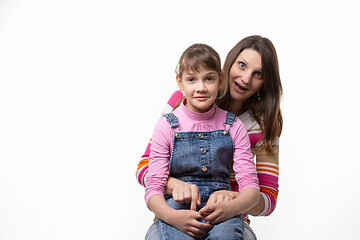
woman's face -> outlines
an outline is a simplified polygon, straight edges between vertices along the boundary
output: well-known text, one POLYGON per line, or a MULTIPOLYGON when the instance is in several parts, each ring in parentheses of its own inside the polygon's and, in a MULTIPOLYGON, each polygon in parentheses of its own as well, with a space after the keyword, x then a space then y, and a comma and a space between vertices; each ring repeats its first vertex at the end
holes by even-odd
POLYGON ((264 80, 263 81, 262 65, 261 58, 260 54, 256 51, 252 49, 244 49, 238 56, 233 64, 230 69, 229 76, 229 88, 232 100, 233 100, 241 104, 248 98, 257 92, 263 84, 264 80))

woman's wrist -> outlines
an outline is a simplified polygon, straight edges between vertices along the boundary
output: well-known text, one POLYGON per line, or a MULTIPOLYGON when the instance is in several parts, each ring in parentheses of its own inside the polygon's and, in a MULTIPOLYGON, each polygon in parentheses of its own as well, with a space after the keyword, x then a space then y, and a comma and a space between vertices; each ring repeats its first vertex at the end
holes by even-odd
POLYGON ((231 191, 232 195, 233 195, 233 199, 236 199, 240 194, 240 192, 236 191, 231 191))
POLYGON ((259 216, 259 214, 263 211, 265 206, 265 202, 264 198, 261 193, 259 199, 259 200, 257 204, 252 208, 247 211, 246 213, 247 213, 253 216, 259 216))
POLYGON ((260 198, 260 194, 259 190, 255 188, 249 187, 242 191, 243 192, 238 195, 238 197, 233 199, 230 204, 231 204, 233 208, 235 213, 238 214, 242 213, 247 212, 255 206, 257 205, 260 198))

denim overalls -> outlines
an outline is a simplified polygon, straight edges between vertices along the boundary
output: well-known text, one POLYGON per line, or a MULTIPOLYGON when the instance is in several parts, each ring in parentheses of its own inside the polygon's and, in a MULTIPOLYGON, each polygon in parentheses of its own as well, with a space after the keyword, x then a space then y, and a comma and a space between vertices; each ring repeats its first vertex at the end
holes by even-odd
MULTIPOLYGON (((223 129, 208 131, 199 131, 181 132, 181 127, 176 116, 172 113, 164 114, 174 132, 173 137, 173 147, 170 160, 170 164, 169 175, 185 182, 197 185, 201 195, 201 204, 198 210, 205 206, 211 194, 216 191, 221 190, 230 190, 229 177, 230 179, 230 163, 233 157, 234 147, 233 141, 229 129, 233 124, 236 117, 234 113, 228 112, 225 121, 223 129)), ((221 224, 214 225, 212 229, 205 235, 204 239, 224 239, 228 240, 235 239, 237 240, 242 239, 243 225, 242 215, 241 214, 221 224)), ((156 222, 161 238, 169 240, 179 239, 183 240, 192 238, 174 227, 167 224, 161 220, 157 219, 156 222)), ((175 209, 190 209, 190 204, 175 202, 171 196, 164 196, 169 206, 175 209)))

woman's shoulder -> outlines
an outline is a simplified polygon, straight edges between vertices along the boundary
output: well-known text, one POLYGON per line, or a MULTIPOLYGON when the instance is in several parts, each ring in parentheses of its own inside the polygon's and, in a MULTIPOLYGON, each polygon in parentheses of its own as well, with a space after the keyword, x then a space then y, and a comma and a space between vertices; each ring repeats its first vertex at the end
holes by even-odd
POLYGON ((163 114, 167 113, 172 112, 174 108, 178 106, 180 101, 182 100, 183 96, 183 95, 182 91, 178 90, 174 92, 173 92, 171 96, 168 100, 164 107, 162 112, 163 114))
POLYGON ((173 93, 169 99, 167 103, 169 105, 173 108, 174 108, 183 97, 183 95, 182 91, 178 90, 174 92, 173 93))
POLYGON ((260 126, 256 120, 250 115, 249 111, 247 111, 245 112, 239 116, 238 117, 244 124, 248 132, 251 131, 260 131, 260 126))

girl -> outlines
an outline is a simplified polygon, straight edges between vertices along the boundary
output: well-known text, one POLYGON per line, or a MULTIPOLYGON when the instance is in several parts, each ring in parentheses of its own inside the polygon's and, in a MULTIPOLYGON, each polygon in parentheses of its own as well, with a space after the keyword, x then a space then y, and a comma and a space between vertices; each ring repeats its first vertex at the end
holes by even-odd
MULTIPOLYGON (((282 117, 280 107, 280 99, 282 92, 277 55, 275 48, 269 39, 258 36, 249 36, 237 43, 228 54, 223 68, 224 82, 221 89, 221 97, 217 100, 220 107, 224 109, 234 111, 244 123, 249 134, 252 151, 256 159, 257 172, 260 186, 261 197, 257 205, 246 212, 254 216, 269 216, 274 210, 277 202, 278 188, 278 181, 279 167, 278 169, 279 138, 282 128, 282 117), (247 53, 254 53, 256 57, 254 59, 247 55, 247 53)), ((196 195, 198 189, 192 185, 171 177, 169 177, 166 187, 165 193, 169 195, 173 195, 174 200, 181 202, 189 202, 193 201, 192 195, 196 195)), ((239 194, 237 185, 232 176, 231 181, 232 191, 218 191, 211 195, 207 206, 211 206, 216 202, 226 201, 235 198, 239 194)), ((136 173, 137 178, 140 184, 146 186, 147 173, 150 142, 138 165, 136 173)), ((170 112, 182 97, 181 91, 176 91, 169 100, 163 112, 170 112)), ((245 218, 244 233, 244 239, 248 240, 257 239, 249 224, 248 218, 245 218)), ((153 223, 147 233, 146 239, 159 239, 157 229, 153 223)), ((197 232, 202 230, 193 226, 193 231, 197 232)))
POLYGON ((204 44, 194 44, 184 51, 179 61, 176 78, 179 88, 184 92, 185 98, 177 109, 159 120, 154 131, 150 156, 145 199, 148 206, 156 215, 160 219, 156 220, 157 228, 160 233, 161 239, 190 239, 204 235, 205 239, 242 239, 243 220, 241 214, 256 205, 259 199, 259 187, 249 141, 246 130, 243 124, 233 113, 225 111, 217 107, 214 103, 222 81, 220 58, 214 49, 204 44), (198 191, 196 196, 191 196, 194 204, 177 202, 170 196, 164 197, 164 190, 169 175, 189 184, 197 186, 198 191), (220 190, 230 190, 230 163, 233 159, 233 167, 240 194, 233 199, 213 208, 202 209, 206 204, 211 194, 220 190), (198 222, 197 220, 215 214, 216 218, 211 220, 211 223, 219 223, 214 225, 198 222), (192 229, 186 229, 190 226, 183 223, 191 220, 191 225, 202 230, 194 233, 192 229), (196 212, 196 207, 201 210, 196 212), (220 209, 221 214, 217 214, 220 209))

